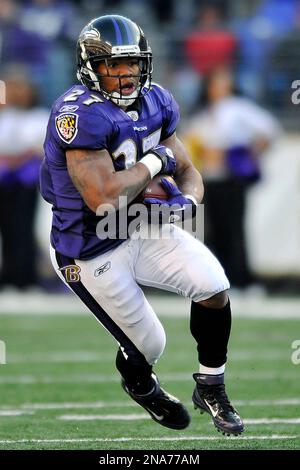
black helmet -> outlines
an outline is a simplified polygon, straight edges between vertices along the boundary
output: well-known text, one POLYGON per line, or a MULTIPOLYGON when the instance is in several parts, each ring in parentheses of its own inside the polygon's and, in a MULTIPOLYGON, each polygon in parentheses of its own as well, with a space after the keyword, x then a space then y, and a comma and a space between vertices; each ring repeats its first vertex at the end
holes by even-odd
POLYGON ((131 20, 125 17, 118 15, 106 15, 92 20, 84 27, 79 36, 77 44, 77 77, 88 89, 101 91, 105 97, 112 100, 119 105, 128 105, 149 91, 152 77, 152 52, 141 28, 131 20), (133 57, 139 59, 139 85, 134 96, 123 96, 118 93, 119 97, 116 97, 116 92, 109 93, 101 88, 101 75, 96 71, 100 61, 106 61, 113 58, 122 58, 124 57, 133 57))

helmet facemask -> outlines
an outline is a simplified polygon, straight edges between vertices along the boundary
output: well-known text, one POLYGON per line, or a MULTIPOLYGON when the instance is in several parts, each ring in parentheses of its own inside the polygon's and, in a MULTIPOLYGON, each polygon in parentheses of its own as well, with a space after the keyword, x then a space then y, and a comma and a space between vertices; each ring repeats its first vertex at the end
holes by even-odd
POLYGON ((106 99, 113 101, 117 105, 123 107, 130 106, 137 99, 145 95, 150 90, 152 75, 152 55, 151 50, 141 51, 139 47, 135 45, 115 46, 112 47, 108 44, 104 43, 100 44, 96 41, 89 39, 88 41, 84 40, 78 42, 78 46, 81 50, 81 56, 82 60, 77 75, 80 81, 90 89, 100 91, 106 99), (114 75, 111 73, 101 74, 97 71, 100 63, 105 63, 107 71, 109 68, 109 61, 120 58, 137 59, 139 68, 139 75, 114 75), (138 82, 135 90, 129 95, 122 94, 122 86, 121 81, 126 78, 138 78, 138 82), (115 91, 107 92, 102 86, 102 79, 108 77, 119 78, 119 88, 120 92, 115 91))

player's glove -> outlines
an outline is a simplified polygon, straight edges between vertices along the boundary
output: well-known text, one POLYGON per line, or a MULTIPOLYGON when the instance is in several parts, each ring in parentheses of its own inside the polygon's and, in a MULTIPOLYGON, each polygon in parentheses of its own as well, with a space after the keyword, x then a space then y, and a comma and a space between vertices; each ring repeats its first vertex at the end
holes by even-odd
POLYGON ((145 204, 159 204, 165 206, 174 206, 174 214, 178 214, 181 212, 183 217, 183 213, 187 208, 188 217, 194 217, 196 213, 197 203, 192 196, 184 196, 177 186, 173 184, 165 178, 161 178, 161 183, 163 187, 169 196, 168 200, 164 200, 155 198, 146 198, 144 201, 145 204))
POLYGON ((174 175, 176 168, 176 160, 171 149, 162 145, 158 145, 154 147, 146 154, 152 154, 159 158, 161 160, 162 166, 162 167, 159 173, 170 175, 174 175))
POLYGON ((166 178, 162 178, 161 183, 163 187, 169 196, 168 200, 164 200, 156 198, 147 198, 143 201, 148 204, 158 204, 170 206, 177 204, 177 205, 184 206, 192 204, 195 205, 195 201, 194 201, 188 197, 184 196, 177 186, 175 185, 166 178))

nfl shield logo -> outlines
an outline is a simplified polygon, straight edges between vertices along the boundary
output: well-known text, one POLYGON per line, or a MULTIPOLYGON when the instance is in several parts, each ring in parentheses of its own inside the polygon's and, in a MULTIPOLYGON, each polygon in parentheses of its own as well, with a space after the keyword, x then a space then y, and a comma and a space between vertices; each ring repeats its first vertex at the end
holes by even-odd
POLYGON ((56 129, 59 136, 63 141, 67 143, 71 143, 75 138, 77 134, 78 130, 78 115, 74 113, 63 113, 58 116, 57 116, 55 121, 56 123, 56 129))

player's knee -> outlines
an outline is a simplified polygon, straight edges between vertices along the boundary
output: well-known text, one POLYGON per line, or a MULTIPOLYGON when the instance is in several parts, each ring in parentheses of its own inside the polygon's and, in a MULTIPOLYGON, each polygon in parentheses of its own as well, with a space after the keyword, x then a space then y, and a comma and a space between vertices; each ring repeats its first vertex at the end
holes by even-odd
POLYGON ((156 325, 154 329, 150 331, 144 339, 143 344, 143 353, 147 361, 150 365, 154 365, 158 361, 164 350, 166 342, 166 337, 165 332, 161 324, 156 325))
POLYGON ((208 308, 220 309, 224 307, 227 303, 229 298, 228 296, 228 292, 229 291, 226 290, 214 295, 208 299, 198 302, 201 305, 208 308))

